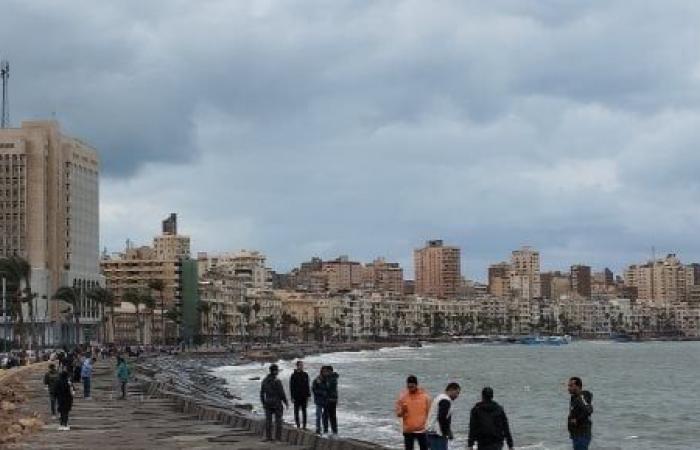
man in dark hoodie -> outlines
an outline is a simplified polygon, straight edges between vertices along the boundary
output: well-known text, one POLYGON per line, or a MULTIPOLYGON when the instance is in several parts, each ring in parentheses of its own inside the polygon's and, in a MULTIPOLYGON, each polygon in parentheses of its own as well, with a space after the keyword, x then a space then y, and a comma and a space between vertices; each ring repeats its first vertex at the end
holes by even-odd
POLYGON ((312 384, 312 390, 316 407, 316 433, 320 435, 328 432, 328 417, 326 411, 328 404, 329 387, 327 377, 327 367, 323 366, 320 370, 319 376, 315 378, 312 384))
POLYGON ((577 377, 571 377, 568 382, 568 391, 571 397, 567 423, 574 450, 588 450, 592 437, 592 423, 590 417, 593 413, 592 400, 592 393, 588 391, 584 391, 581 378, 577 377))
POLYGON ((326 410, 333 437, 337 436, 338 432, 337 416, 338 392, 338 382, 339 374, 335 372, 332 366, 327 366, 328 392, 328 400, 326 410))
POLYGON ((272 441, 272 421, 274 415, 275 421, 275 440, 281 440, 282 425, 283 405, 288 408, 288 401, 282 383, 277 377, 279 372, 279 368, 276 364, 272 364, 269 369, 269 373, 261 383, 260 398, 265 411, 266 423, 266 434, 265 441, 272 441))
POLYGON ((303 361, 297 361, 296 365, 296 369, 290 378, 290 394, 292 401, 294 404, 294 415, 296 427, 300 428, 303 422, 303 429, 307 429, 307 410, 308 400, 311 395, 308 372, 307 374, 304 370, 304 366, 303 361), (302 421, 300 421, 300 411, 302 416, 302 421))
POLYGON ((474 450, 474 444, 477 443, 479 450, 501 450, 505 440, 509 449, 513 450, 514 446, 512 437, 510 431, 507 417, 502 407, 493 400, 494 393, 492 388, 486 386, 482 391, 482 401, 476 404, 471 411, 469 427, 468 446, 470 450, 474 450))

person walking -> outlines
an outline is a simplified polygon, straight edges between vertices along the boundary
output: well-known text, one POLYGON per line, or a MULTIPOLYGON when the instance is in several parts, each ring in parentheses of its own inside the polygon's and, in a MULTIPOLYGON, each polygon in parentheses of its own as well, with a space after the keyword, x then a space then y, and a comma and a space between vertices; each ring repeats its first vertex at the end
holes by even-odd
POLYGON ((87 400, 91 400, 91 381, 93 370, 93 365, 96 361, 96 358, 86 357, 82 365, 81 371, 80 373, 83 384, 83 397, 87 400))
POLYGON ((451 427, 452 419, 452 411, 453 402, 460 396, 461 388, 459 384, 453 382, 448 384, 444 392, 434 399, 431 406, 428 418, 428 432, 427 437, 430 450, 447 450, 449 441, 453 439, 453 435, 451 427))
POLYGON ((426 433, 428 416, 431 404, 431 399, 427 392, 418 386, 418 381, 416 375, 409 375, 406 380, 406 390, 402 391, 395 405, 395 410, 397 417, 401 418, 403 426, 403 433, 405 450, 413 450, 417 440, 420 450, 428 450, 427 437, 426 433))
POLYGON ((130 375, 130 371, 126 362, 121 356, 117 356, 117 378, 120 384, 121 391, 121 395, 120 399, 125 400, 126 398, 127 385, 130 375))
POLYGON ((44 374, 43 382, 46 387, 49 394, 51 416, 54 418, 56 417, 56 402, 55 385, 60 375, 56 368, 55 364, 51 363, 49 366, 48 371, 44 374))
POLYGON ((337 412, 337 407, 339 398, 338 391, 338 384, 339 374, 334 371, 333 367, 329 365, 327 368, 328 392, 328 400, 326 410, 326 414, 331 427, 332 437, 336 437, 338 433, 337 412))
POLYGON ((308 373, 304 371, 304 365, 303 361, 297 361, 296 365, 296 369, 290 378, 290 394, 292 401, 294 404, 294 415, 296 427, 299 428, 307 429, 307 412, 308 400, 311 395, 310 385, 308 373), (301 412, 302 419, 300 422, 300 413, 301 412))
POLYGON ((473 407, 470 414, 468 442, 467 446, 470 450, 474 450, 474 444, 477 443, 479 450, 501 450, 505 440, 509 449, 513 450, 514 446, 506 414, 501 406, 493 400, 494 394, 492 387, 484 387, 482 391, 482 400, 473 407))
POLYGON ((314 399, 314 403, 316 407, 316 434, 320 435, 328 432, 328 417, 326 409, 328 405, 329 387, 327 377, 327 367, 322 365, 319 375, 314 380, 312 384, 312 390, 314 399))
POLYGON ((288 408, 288 401, 282 383, 277 377, 279 373, 279 369, 276 364, 272 364, 269 369, 269 373, 261 383, 260 398, 265 411, 266 425, 266 434, 265 441, 272 441, 272 421, 274 415, 275 423, 275 439, 279 441, 281 438, 282 427, 283 405, 288 408))
POLYGON ((567 423, 570 437, 574 450, 588 450, 592 437, 592 422, 590 418, 593 412, 592 399, 593 396, 591 392, 583 390, 583 386, 582 379, 578 377, 571 377, 568 382, 568 391, 571 397, 567 423))
POLYGON ((75 393, 69 372, 64 370, 59 376, 54 385, 54 391, 56 398, 58 411, 60 415, 60 424, 58 428, 59 431, 69 431, 70 427, 68 426, 69 414, 72 408, 73 400, 75 393))

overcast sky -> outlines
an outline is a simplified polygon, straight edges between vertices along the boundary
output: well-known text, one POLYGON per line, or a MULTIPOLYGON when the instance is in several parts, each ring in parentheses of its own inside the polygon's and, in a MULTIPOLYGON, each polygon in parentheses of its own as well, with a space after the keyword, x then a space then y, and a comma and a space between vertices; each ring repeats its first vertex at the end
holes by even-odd
POLYGON ((11 116, 15 126, 24 118, 58 118, 66 132, 83 138, 99 149, 103 163, 101 191, 101 240, 112 252, 122 249, 126 238, 147 244, 169 212, 179 213, 181 231, 192 236, 193 251, 262 250, 274 269, 286 270, 315 255, 329 259, 343 253, 363 262, 381 255, 404 264, 412 275, 412 250, 428 239, 440 238, 463 249, 463 272, 471 279, 484 279, 487 264, 508 258, 511 250, 525 243, 540 248, 543 268, 566 268, 575 262, 616 269, 649 257, 653 244, 659 253, 676 252, 686 262, 700 260, 700 2, 696 1, 425 1, 115 1, 3 0, 0 15, 0 54, 11 61, 11 116))

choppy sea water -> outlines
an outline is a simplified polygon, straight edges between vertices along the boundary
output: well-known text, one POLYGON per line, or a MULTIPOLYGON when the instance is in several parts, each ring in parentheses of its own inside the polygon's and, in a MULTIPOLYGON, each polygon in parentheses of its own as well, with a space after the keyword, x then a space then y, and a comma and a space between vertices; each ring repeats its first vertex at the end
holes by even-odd
MULTIPOLYGON (((307 370, 313 378, 322 364, 331 364, 340 375, 338 417, 341 436, 373 441, 397 448, 402 444, 399 424, 393 415, 393 404, 408 374, 416 374, 421 384, 434 396, 451 380, 462 384, 462 395, 456 402, 453 424, 456 440, 450 448, 465 448, 469 409, 479 399, 481 388, 486 385, 494 387, 497 400, 507 411, 517 448, 539 450, 561 450, 571 448, 565 426, 569 400, 565 384, 568 376, 577 375, 583 378, 585 388, 593 391, 593 450, 700 450, 700 342, 658 342, 642 343, 576 342, 566 346, 552 347, 512 345, 498 346, 466 344, 444 344, 415 348, 397 348, 355 353, 341 353, 313 356, 305 359, 307 370)), ((218 367, 214 373, 226 379, 232 391, 259 408, 259 382, 248 379, 267 374, 266 366, 252 365, 218 367)), ((293 362, 280 362, 281 377, 288 392, 288 380, 293 368, 293 362)), ((313 429, 314 406, 309 406, 310 429, 313 429)), ((292 411, 285 411, 285 421, 293 422, 292 411)))

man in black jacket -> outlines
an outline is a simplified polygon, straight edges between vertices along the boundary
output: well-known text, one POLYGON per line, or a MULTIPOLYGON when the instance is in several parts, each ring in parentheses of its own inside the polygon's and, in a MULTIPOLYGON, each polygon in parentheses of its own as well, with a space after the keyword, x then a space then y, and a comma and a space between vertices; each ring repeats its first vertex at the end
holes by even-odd
POLYGON ((307 411, 308 399, 310 398, 311 394, 308 375, 304 370, 304 366, 303 361, 297 361, 296 365, 296 369, 290 378, 290 394, 292 401, 294 404, 294 417, 297 428, 301 428, 300 417, 300 410, 302 414, 303 429, 307 429, 307 411))
POLYGON ((261 384, 260 399, 265 411, 266 423, 266 436, 265 441, 272 441, 272 419, 274 414, 276 428, 275 435, 276 440, 281 440, 282 425, 283 405, 288 408, 288 401, 282 383, 277 377, 279 370, 277 364, 272 364, 269 369, 269 375, 265 377, 261 384))
POLYGON ((593 414, 592 399, 592 393, 583 390, 582 380, 578 377, 570 377, 568 384, 568 390, 571 395, 569 413, 567 423, 574 450, 588 450, 592 437, 592 423, 589 417, 593 414))
POLYGON ((500 405, 493 400, 493 389, 489 387, 485 387, 482 391, 482 401, 478 403, 472 408, 469 427, 468 448, 474 450, 474 444, 477 443, 479 450, 501 450, 505 439, 510 450, 513 450, 514 446, 506 414, 500 405))

